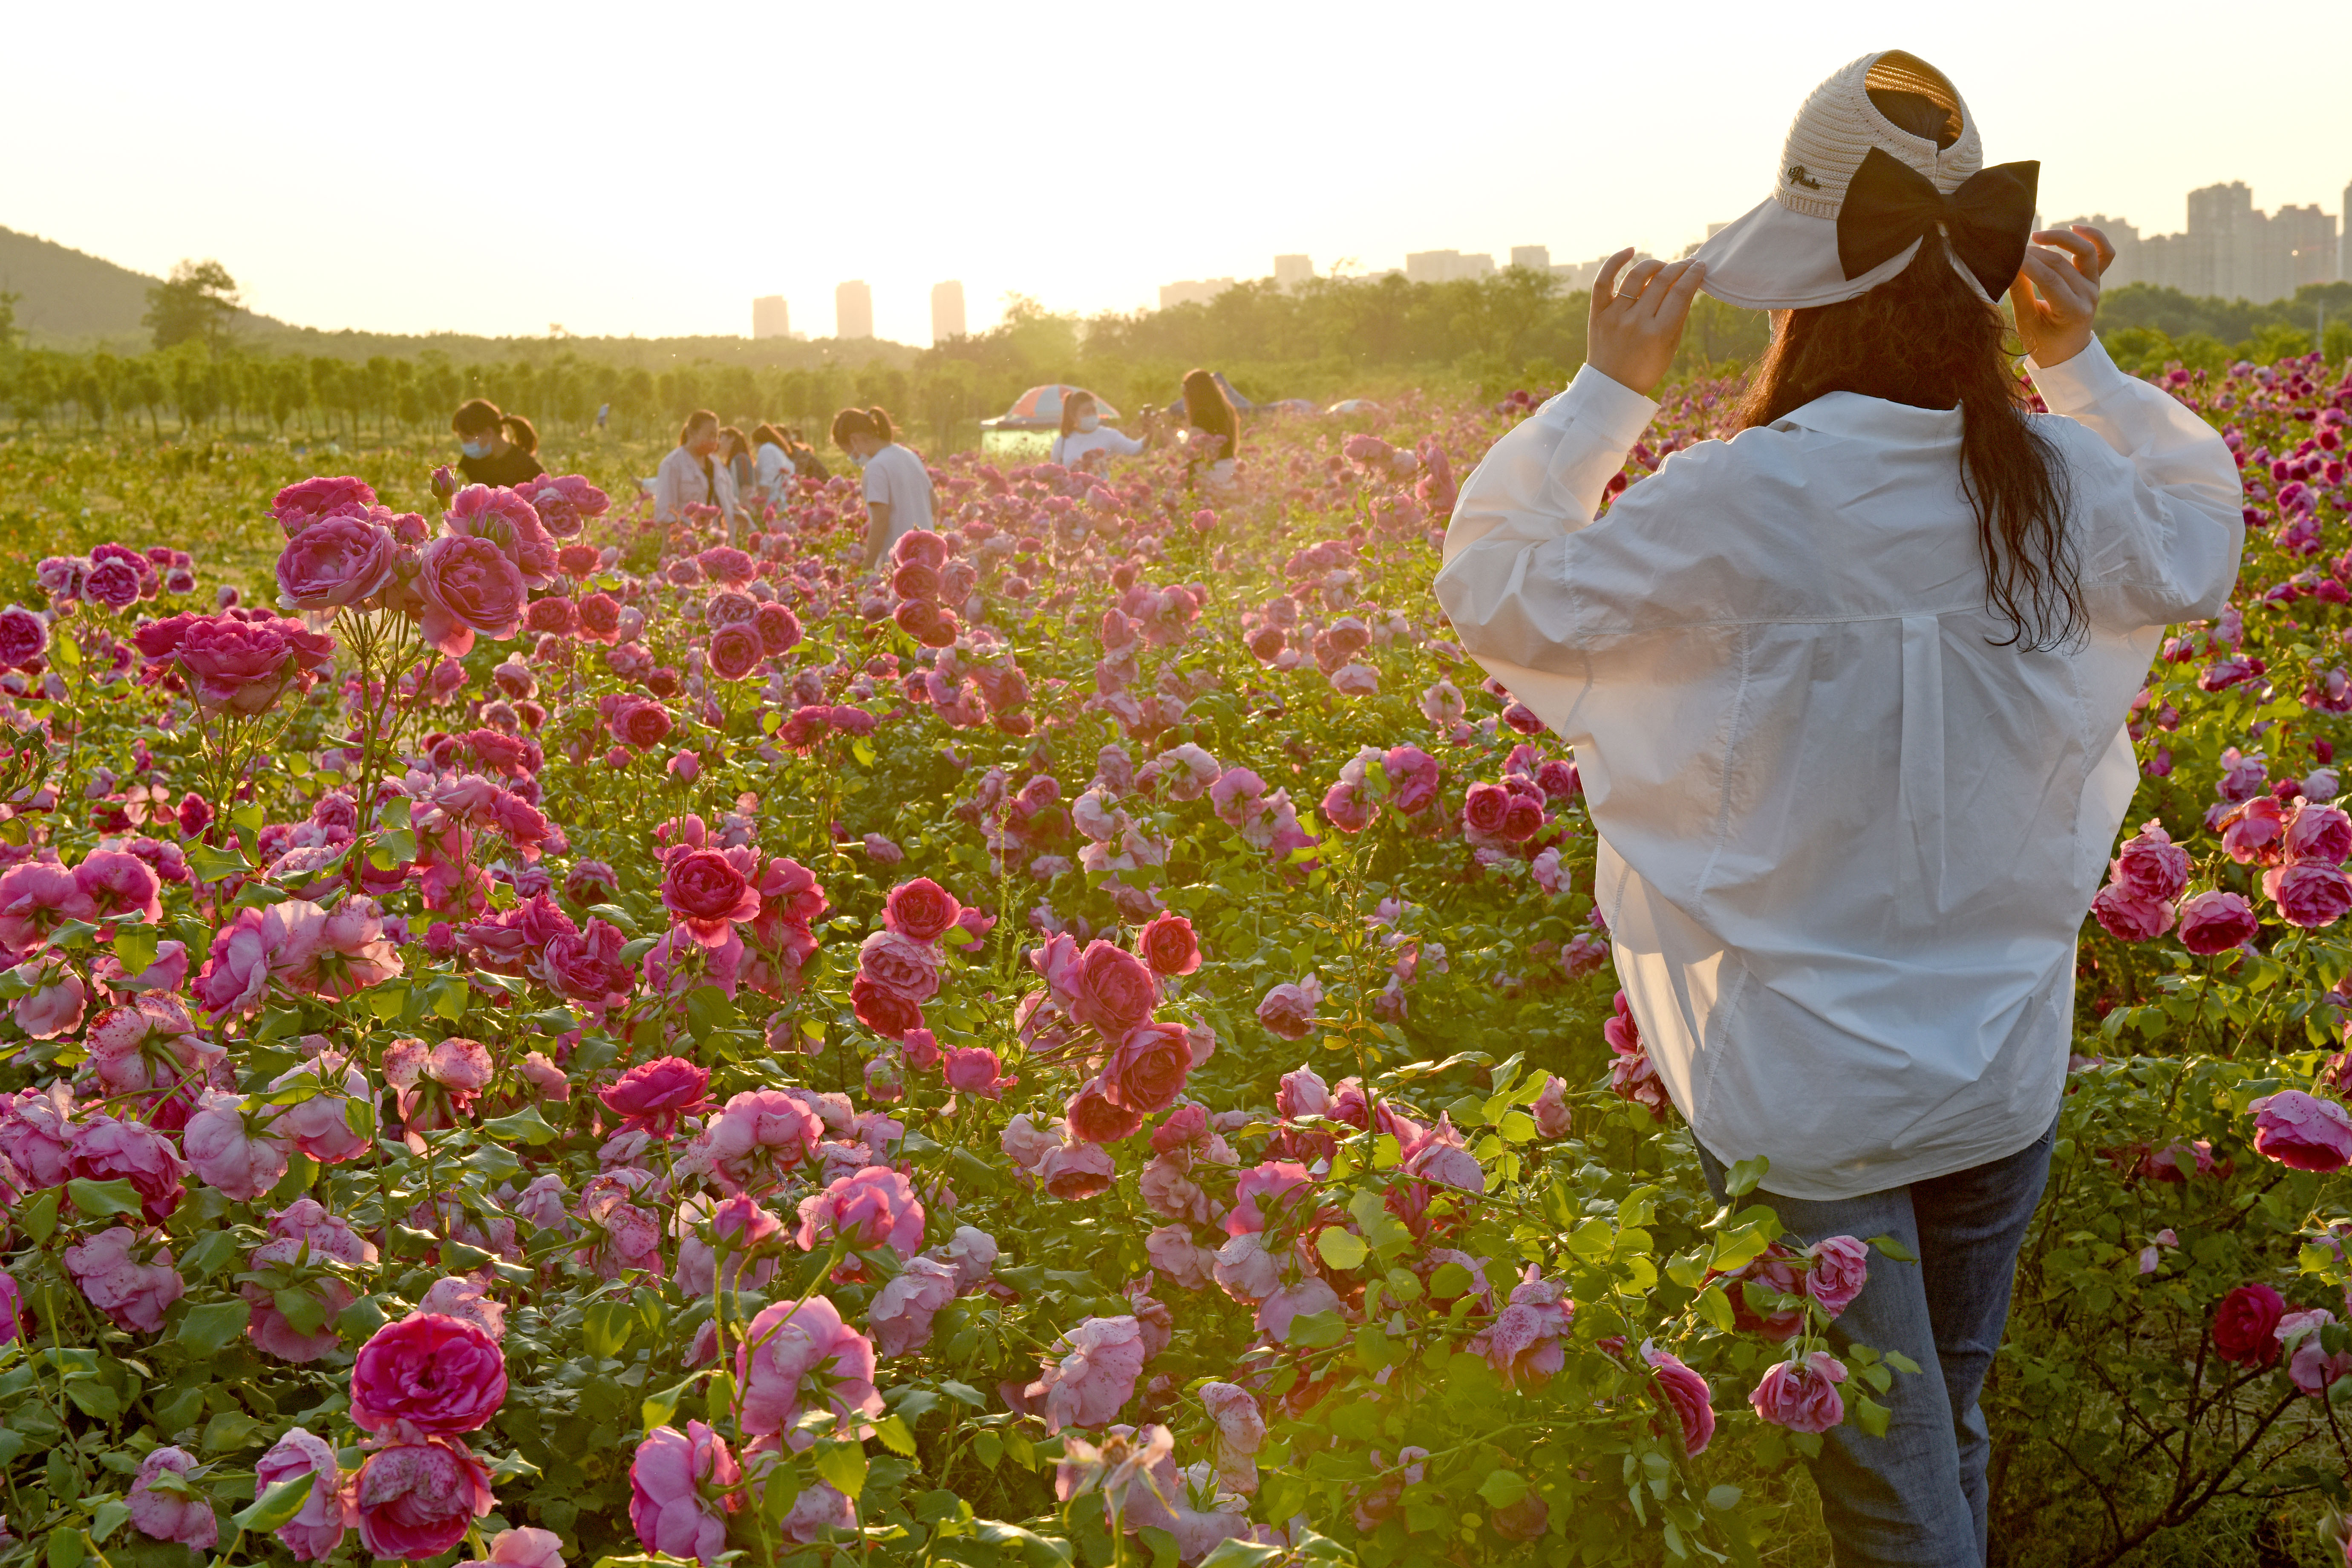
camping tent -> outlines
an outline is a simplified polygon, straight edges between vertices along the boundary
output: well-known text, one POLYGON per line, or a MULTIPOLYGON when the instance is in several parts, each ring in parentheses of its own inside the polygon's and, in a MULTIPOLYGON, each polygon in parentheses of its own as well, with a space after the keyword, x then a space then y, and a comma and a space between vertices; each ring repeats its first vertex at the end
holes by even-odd
POLYGON ((1032 387, 1021 395, 1003 416, 980 422, 983 431, 1059 430, 1066 395, 1087 390, 1094 397, 1102 420, 1114 423, 1121 417, 1118 411, 1099 395, 1087 389, 1066 384, 1051 384, 1032 387))

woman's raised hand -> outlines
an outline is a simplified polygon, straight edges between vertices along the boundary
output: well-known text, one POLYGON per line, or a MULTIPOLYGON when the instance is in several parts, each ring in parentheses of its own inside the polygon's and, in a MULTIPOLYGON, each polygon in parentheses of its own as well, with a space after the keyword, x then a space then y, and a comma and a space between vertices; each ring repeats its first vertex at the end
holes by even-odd
POLYGON ((2116 255, 2104 233, 2087 225, 2074 225, 2066 229, 2036 231, 2010 294, 2021 342, 2037 365, 2053 366, 2074 357, 2090 343, 2100 290, 2100 278, 2116 255))
POLYGON ((1648 395, 1670 368, 1705 269, 1696 259, 1664 263, 1650 258, 1626 266, 1635 253, 1629 247, 1604 260, 1591 293, 1587 361, 1596 369, 1638 395, 1648 395))

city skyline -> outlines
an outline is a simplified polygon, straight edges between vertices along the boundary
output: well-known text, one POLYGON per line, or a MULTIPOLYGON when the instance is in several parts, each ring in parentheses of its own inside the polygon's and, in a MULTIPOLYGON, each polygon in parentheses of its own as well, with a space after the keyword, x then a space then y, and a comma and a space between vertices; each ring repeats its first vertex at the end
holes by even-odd
MULTIPOLYGON (((970 7, 911 0, 896 15, 890 113, 874 113, 868 79, 847 68, 795 70, 790 93, 684 89, 680 136, 651 135, 597 108, 670 41, 675 21, 654 11, 526 1, 466 15, 463 43, 434 7, 330 13, 268 0, 235 0, 211 13, 157 11, 109 40, 103 72, 22 72, 0 103, 0 138, 30 149, 74 126, 70 156, 16 160, 0 222, 160 278, 181 258, 219 258, 263 314, 325 329, 537 335, 552 321, 581 335, 742 335, 745 300, 782 296, 813 336, 830 324, 827 295, 847 278, 869 283, 879 335, 923 342, 932 283, 961 279, 971 331, 995 325, 1013 293, 1080 315, 1147 307, 1169 281, 1263 276, 1273 254, 1312 255, 1318 272, 1375 272, 1439 247, 1503 261, 1519 245, 1586 259, 1626 245, 1667 256, 1767 195, 1790 116, 1811 86, 1863 51, 1899 44, 1937 65, 1967 93, 1990 162, 2039 159, 2042 211, 2120 213, 2145 232, 2181 229, 2184 191, 2242 179, 2260 207, 2336 205, 2352 161, 2335 94, 2283 87, 2221 113, 2185 113, 2173 95, 2189 35, 2196 77, 2219 83, 2272 80, 2279 37, 2315 60, 2352 47, 2352 6, 2281 0, 2257 27, 2208 28, 2201 10, 2158 0, 2095 27, 2095 68, 2026 69, 2013 36, 1965 13, 1902 16, 1853 0, 1820 0, 1795 27, 1761 27, 1751 6, 1696 0, 1675 15, 1674 74, 1559 71, 1591 42, 1588 15, 1559 7, 1484 23, 1376 0, 1339 24, 1326 7, 1275 0, 1253 15, 1247 47, 1147 11, 1089 17, 1085 68, 1056 87, 1055 119, 1131 132, 1188 121, 1297 129, 1237 140, 1211 176, 1163 144, 1099 169, 998 161, 982 148, 1020 143, 1028 111, 995 86, 1034 74, 1034 40, 970 7), (506 158, 485 160, 482 61, 529 60, 535 79, 569 84, 506 158), (316 83, 326 71, 341 100, 399 103, 400 113, 357 117, 328 137, 288 137, 281 98, 238 83, 316 83), (793 201, 742 203, 700 151, 787 156, 798 182, 793 201), (216 155, 191 161, 158 154, 194 136, 216 155), (1412 103, 1409 132, 1384 106, 1412 103)), ((824 9, 779 18, 738 0, 712 0, 698 23, 721 36, 790 34, 795 60, 847 61, 872 46, 866 19, 824 9)), ((86 26, 71 11, 34 7, 9 22, 17 58, 72 59, 88 50, 86 26)))

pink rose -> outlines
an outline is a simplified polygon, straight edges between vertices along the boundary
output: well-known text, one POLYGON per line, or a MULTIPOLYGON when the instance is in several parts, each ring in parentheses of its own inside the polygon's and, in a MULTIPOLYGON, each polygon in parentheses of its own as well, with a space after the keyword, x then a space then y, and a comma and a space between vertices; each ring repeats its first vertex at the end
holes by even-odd
POLYGON ((2255 1119, 2254 1147, 2258 1152, 2290 1168, 2321 1172, 2336 1171, 2352 1161, 2352 1117, 2339 1103, 2299 1090, 2286 1090, 2252 1101, 2247 1110, 2255 1119))
POLYGON ((182 1152, 199 1180, 237 1201, 252 1204, 266 1195, 289 1171, 289 1152, 286 1141, 275 1133, 268 1110, 251 1106, 245 1096, 215 1091, 205 1094, 183 1130, 182 1152))
POLYGON ((1077 1022, 1094 1026, 1108 1040, 1117 1041, 1149 1017, 1160 996, 1151 971, 1136 956, 1110 942, 1098 939, 1089 943, 1079 956, 1072 980, 1070 1013, 1077 1022))
POLYGON ((747 874, 748 853, 698 847, 678 856, 667 867, 662 888, 663 903, 695 938, 708 946, 720 946, 730 934, 733 922, 752 921, 760 913, 761 900, 747 874))
POLYGON ((860 976, 911 1005, 919 1005, 938 994, 940 953, 930 943, 887 930, 869 934, 859 947, 858 959, 860 976))
POLYGON ((79 975, 70 970, 56 968, 44 971, 53 977, 11 1005, 10 1014, 14 1022, 29 1038, 43 1040, 55 1038, 79 1027, 85 1017, 88 992, 79 975))
MULTIPOLYGON (((1294 1189, 1311 1187, 1314 1180, 1305 1166, 1296 1162, 1265 1162, 1241 1173, 1237 1180, 1234 1206, 1224 1221, 1225 1229, 1232 1237, 1263 1230, 1269 1210, 1286 1210, 1294 1214, 1300 1212, 1300 1200, 1288 1197, 1294 1189)), ((1300 1198, 1311 1204, 1311 1196, 1301 1193, 1300 1198)))
POLYGON ((1134 1134, 1141 1127, 1145 1114, 1118 1103, 1107 1093, 1101 1079, 1087 1079, 1065 1104, 1065 1123, 1072 1139, 1082 1142, 1098 1144, 1118 1142, 1134 1134))
POLYGON ((878 1356, 895 1356, 920 1349, 930 1341, 934 1315, 956 1297, 960 1288, 957 1269, 926 1256, 911 1259, 903 1270, 877 1290, 868 1310, 867 1323, 878 1356))
POLYGON ((2264 1283, 2248 1283, 2231 1289, 2217 1308, 2212 1333, 2216 1352, 2224 1360, 2240 1365, 2266 1365, 2276 1360, 2280 1348, 2275 1330, 2285 1314, 2285 1301, 2276 1289, 2264 1283))
POLYGON ((2122 941, 2135 942, 2148 941, 2163 934, 2173 923, 2174 911, 2169 903, 2144 897, 2124 883, 2112 882, 2102 888, 2092 902, 2091 911, 2107 933, 2122 941))
POLYGON ((67 1155, 67 1175, 96 1181, 125 1180, 140 1194, 146 1218, 159 1225, 169 1219, 179 1205, 190 1166, 166 1135, 145 1122, 121 1121, 100 1113, 77 1125, 67 1155))
POLYGON ((1113 1103, 1131 1111, 1149 1114, 1169 1109, 1182 1090, 1192 1062, 1190 1037, 1181 1024, 1145 1022, 1131 1029, 1109 1055, 1100 1074, 1105 1092, 1113 1103))
POLYGON ((1309 973, 1296 984, 1278 984, 1268 991, 1256 1010, 1258 1019, 1271 1033, 1286 1039, 1300 1039, 1313 1028, 1315 1011, 1322 998, 1322 989, 1317 977, 1309 973))
POLYGON ((1868 1274, 1868 1247, 1852 1236, 1833 1236, 1813 1245, 1805 1251, 1813 1265, 1804 1277, 1804 1289, 1834 1320, 1864 1289, 1868 1274))
POLYGON ((629 1124, 667 1137, 681 1116, 702 1109, 711 1072, 683 1058, 665 1057, 631 1068, 617 1082, 599 1092, 601 1103, 629 1124))
POLYGON ((451 658, 462 658, 471 650, 478 634, 502 641, 519 633, 527 594, 524 575, 508 553, 488 539, 452 534, 432 540, 422 553, 416 587, 425 602, 421 625, 427 644, 451 658))
POLYGON ((421 1442, 399 1442, 369 1454, 352 1482, 352 1499, 362 1544, 376 1559, 420 1561, 450 1550, 462 1541, 473 1520, 487 1516, 497 1504, 488 1469, 456 1439, 434 1437, 421 1442))
POLYGON ((388 530, 362 517, 344 515, 322 519, 288 541, 276 564, 279 607, 288 612, 327 610, 358 605, 378 595, 391 580, 399 552, 388 530))
POLYGON ((685 1433, 667 1425, 654 1428, 638 1446, 631 1464, 629 1517, 641 1542, 649 1551, 710 1563, 726 1549, 727 1516, 741 1507, 741 1470, 724 1438, 703 1422, 690 1420, 685 1433))
POLYGON ((2286 821, 2282 840, 2282 850, 2290 862, 2336 867, 2352 856, 2352 818, 2335 807, 2305 801, 2299 803, 2286 821))
POLYGON ((1438 795, 1441 768, 1436 759, 1415 745, 1407 744, 1392 748, 1382 755, 1381 764, 1391 787, 1390 804, 1398 811, 1415 816, 1434 803, 1438 795))
POLYGON ((2179 907, 2179 940, 2191 953, 2209 956, 2236 948, 2255 935, 2260 924, 2255 911, 2242 895, 2228 891, 2206 891, 2184 900, 2179 907))
POLYGON ((2352 908, 2352 880, 2332 865, 2296 864, 2271 868, 2263 874, 2263 889, 2289 923, 2306 929, 2319 929, 2332 925, 2352 908))
POLYGON ((68 1148, 76 1129, 71 1121, 72 1090, 62 1079, 44 1089, 24 1089, 0 1100, 0 1153, 33 1188, 60 1186, 68 1178, 68 1148))
POLYGON ((256 614, 249 619, 235 614, 192 618, 180 634, 172 654, 186 674, 198 705, 208 711, 223 709, 248 716, 268 710, 297 678, 323 665, 333 652, 332 639, 310 632, 299 622, 256 614))
POLYGON ((1013 1081, 1001 1076, 1000 1059, 994 1051, 982 1047, 959 1047, 948 1049, 943 1056, 943 1075, 949 1087, 961 1093, 971 1093, 992 1099, 1000 1098, 1003 1088, 1013 1081))
POLYGON ((1711 1403, 1711 1393, 1704 1378, 1669 1352, 1655 1350, 1645 1342, 1641 1353, 1652 1368, 1664 1399, 1675 1413, 1681 1427, 1686 1457, 1696 1457, 1708 1447, 1716 1427, 1716 1416, 1711 1403))
POLYGON ((502 1531, 490 1539, 488 1557, 462 1563, 459 1568, 565 1568, 561 1537, 550 1531, 530 1527, 520 1527, 502 1531))
POLYGON ((450 1317, 475 1325, 495 1341, 504 1340, 506 1305, 488 1297, 483 1285, 471 1277, 451 1276, 436 1280, 420 1300, 417 1310, 421 1313, 450 1317))
POLYGON ((1843 1420, 1844 1405, 1836 1385, 1845 1380, 1846 1368, 1828 1352, 1816 1351, 1801 1360, 1775 1363, 1751 1394, 1749 1401, 1761 1419, 1798 1432, 1819 1434, 1837 1426, 1843 1420))
POLYGON ((740 1092, 729 1100, 706 1131, 709 1157, 722 1185, 733 1191, 756 1195, 774 1191, 789 1173, 808 1163, 824 1134, 824 1123, 801 1093, 782 1089, 740 1092))
POLYGON ((1081 1142, 1072 1146, 1056 1145, 1046 1150, 1038 1161, 1034 1173, 1048 1195, 1061 1201, 1078 1201, 1099 1194, 1109 1188, 1116 1180, 1116 1165, 1107 1152, 1093 1142, 1081 1142))
POLYGON ((736 681, 750 676, 767 654, 756 630, 747 624, 721 626, 710 634, 707 647, 707 658, 711 673, 722 680, 736 681))
POLYGON ((832 1301, 820 1293, 799 1302, 777 1302, 762 1310, 749 1324, 736 1355, 735 1373, 742 1413, 742 1431, 753 1435, 781 1434, 793 1449, 805 1448, 814 1439, 791 1430, 803 1408, 830 1408, 842 1422, 834 1435, 856 1439, 871 1434, 867 1419, 882 1415, 887 1407, 874 1386, 875 1354, 871 1342, 844 1323, 832 1301))
POLYGON ((153 868, 137 856, 120 850, 94 849, 73 872, 76 884, 89 899, 98 920, 136 912, 149 924, 163 919, 159 879, 153 868))
POLYGON ((2322 1330, 2336 1324, 2335 1314, 2323 1309, 2283 1314, 2273 1331, 2274 1338, 2286 1352, 2288 1378, 2299 1391, 2310 1395, 2325 1395, 2330 1384, 2352 1372, 2352 1349, 2328 1353, 2323 1342, 2322 1330))
POLYGON ((1049 1433, 1068 1426, 1097 1427, 1111 1422, 1131 1397, 1147 1356, 1140 1324, 1133 1315, 1088 1318, 1062 1336, 1060 1353, 1044 1363, 1040 1379, 1026 1391, 1033 1402, 1040 1402, 1049 1433))
POLYGON ((12 604, 0 612, 0 667, 27 668, 39 661, 48 647, 48 625, 38 614, 12 604))
POLYGON ((1197 938, 1191 921, 1185 917, 1171 912, 1157 917, 1138 932, 1137 947, 1150 971, 1160 976, 1184 976, 1198 970, 1202 961, 1197 938))
POLYGON ((185 1286, 174 1267, 173 1255, 158 1237, 146 1237, 119 1225, 64 1249, 65 1268, 87 1300, 123 1330, 152 1334, 161 1328, 169 1307, 184 1294, 185 1286))
POLYGON ((440 1436, 470 1432, 487 1424, 505 1400, 509 1385, 503 1354, 497 1342, 478 1324, 437 1314, 417 1312, 378 1329, 355 1357, 351 1382, 351 1417, 356 1425, 373 1432, 391 1432, 403 1421, 423 1433, 440 1436))
POLYGON ((933 880, 924 877, 894 887, 885 903, 884 919, 886 930, 919 943, 939 941, 956 921, 961 907, 956 899, 933 880))
POLYGON ((831 1184, 822 1192, 803 1199, 798 1209, 801 1222, 793 1240, 804 1250, 814 1250, 822 1239, 839 1238, 858 1250, 888 1246, 903 1259, 914 1257, 923 1246, 925 1211, 906 1176, 891 1167, 869 1165, 831 1184))
POLYGON ((194 1458, 175 1446, 152 1448, 142 1461, 126 1498, 131 1524, 150 1538, 174 1542, 199 1552, 211 1551, 218 1542, 218 1523, 209 1497, 202 1485, 191 1485, 191 1496, 154 1489, 152 1483, 164 1471, 184 1479, 196 1468, 194 1458))
POLYGON ((1512 795, 1504 785, 1486 782, 1471 784, 1465 792, 1464 806, 1464 821, 1470 829, 1492 835, 1500 832, 1512 801, 1512 795))
POLYGON ((69 869, 53 863, 26 861, 0 873, 0 944, 18 950, 36 948, 46 942, 49 932, 68 921, 89 921, 97 914, 94 903, 69 869))
POLYGON ((298 1425, 290 1428, 255 1462, 257 1494, 308 1473, 314 1478, 311 1490, 295 1517, 274 1532, 296 1561, 313 1562, 328 1557, 341 1546, 356 1516, 345 1490, 335 1450, 324 1440, 298 1425))
POLYGON ((2172 843, 2161 822, 2152 819, 2143 826, 2140 834, 2123 843, 2111 868, 2112 881, 2144 901, 2168 903, 2178 898, 2186 886, 2191 865, 2187 852, 2172 843))

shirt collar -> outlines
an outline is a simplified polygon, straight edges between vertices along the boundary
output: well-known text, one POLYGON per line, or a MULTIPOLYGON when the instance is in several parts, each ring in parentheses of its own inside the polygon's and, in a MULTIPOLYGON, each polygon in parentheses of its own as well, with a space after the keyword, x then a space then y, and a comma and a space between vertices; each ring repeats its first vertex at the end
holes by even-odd
POLYGON ((1892 402, 1847 390, 1825 395, 1789 413, 1774 424, 1779 426, 1793 426, 1826 433, 1922 444, 1955 438, 1963 417, 1960 409, 1933 410, 1892 402))

